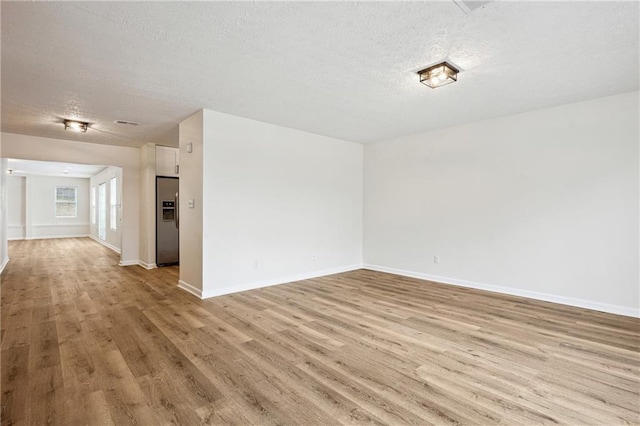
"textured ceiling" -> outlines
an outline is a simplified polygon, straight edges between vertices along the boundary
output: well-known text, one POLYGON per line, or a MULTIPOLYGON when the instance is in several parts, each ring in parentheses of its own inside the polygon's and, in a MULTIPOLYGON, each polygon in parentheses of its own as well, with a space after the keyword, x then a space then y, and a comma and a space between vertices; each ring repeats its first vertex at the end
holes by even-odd
POLYGON ((33 175, 46 176, 58 176, 82 178, 90 178, 103 170, 105 166, 68 163, 40 161, 25 160, 19 159, 8 159, 8 163, 7 168, 11 170, 14 176, 29 176, 33 175))
POLYGON ((2 131, 117 145, 139 146, 148 141, 173 145, 177 141, 176 124, 199 109, 206 108, 338 138, 365 143, 448 126, 639 89, 639 2, 492 2, 467 14, 452 1, 434 2, 191 2, 169 3, 131 2, 2 2, 2 131), (420 84, 414 72, 446 58, 462 70, 458 83, 434 90, 420 84), (78 118, 93 123, 87 134, 66 133, 58 122, 63 118, 78 118), (140 122, 137 127, 113 124, 120 119, 140 122))

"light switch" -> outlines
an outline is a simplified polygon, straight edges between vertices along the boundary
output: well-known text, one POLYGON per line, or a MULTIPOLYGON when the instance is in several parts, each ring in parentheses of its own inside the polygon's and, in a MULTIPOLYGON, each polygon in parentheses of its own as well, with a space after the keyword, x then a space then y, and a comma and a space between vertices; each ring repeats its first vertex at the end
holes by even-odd
POLYGON ((193 149, 193 147, 192 143, 188 143, 186 149, 186 150, 188 153, 192 153, 193 149))
POLYGON ((194 208, 194 200, 192 199, 190 200, 188 200, 188 208, 194 208))

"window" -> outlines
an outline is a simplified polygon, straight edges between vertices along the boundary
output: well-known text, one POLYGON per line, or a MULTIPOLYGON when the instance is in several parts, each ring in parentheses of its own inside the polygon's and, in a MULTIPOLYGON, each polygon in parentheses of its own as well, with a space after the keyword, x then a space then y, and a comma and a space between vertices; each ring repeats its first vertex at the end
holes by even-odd
POLYGON ((92 186, 91 189, 91 201, 90 199, 91 205, 91 213, 90 211, 91 217, 91 223, 95 225, 96 223, 96 217, 97 213, 96 206, 96 186, 92 186))
POLYGON ((55 187, 55 207, 56 217, 77 217, 77 187, 55 187))
POLYGON ((116 177, 110 178, 110 229, 115 231, 117 228, 117 202, 116 177))
POLYGON ((101 240, 106 240, 106 187, 105 183, 101 183, 98 188, 98 224, 98 235, 101 240))

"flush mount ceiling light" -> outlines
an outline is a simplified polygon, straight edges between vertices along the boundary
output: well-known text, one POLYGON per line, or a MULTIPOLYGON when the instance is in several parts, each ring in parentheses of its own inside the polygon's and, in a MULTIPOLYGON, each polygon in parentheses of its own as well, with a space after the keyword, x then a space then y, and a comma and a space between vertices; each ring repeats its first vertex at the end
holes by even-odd
POLYGON ((443 62, 429 67, 417 73, 420 77, 420 82, 432 88, 440 87, 457 81, 457 75, 459 70, 446 62, 443 62))
POLYGON ((68 130, 76 132, 86 132, 88 128, 89 123, 85 122, 78 121, 65 119, 63 122, 66 131, 67 130, 68 130))

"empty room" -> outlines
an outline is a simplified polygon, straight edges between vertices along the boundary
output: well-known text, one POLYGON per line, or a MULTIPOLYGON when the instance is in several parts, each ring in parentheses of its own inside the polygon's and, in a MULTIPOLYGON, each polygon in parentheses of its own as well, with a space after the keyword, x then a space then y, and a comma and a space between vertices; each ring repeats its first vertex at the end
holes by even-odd
POLYGON ((421 425, 640 425, 640 3, 632 1, 444 1, 398 2, 1 2, 0 171, 1 425, 227 425, 332 425, 336 424, 421 425))

